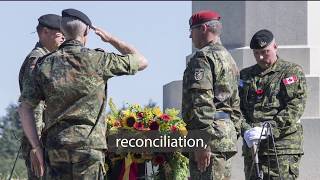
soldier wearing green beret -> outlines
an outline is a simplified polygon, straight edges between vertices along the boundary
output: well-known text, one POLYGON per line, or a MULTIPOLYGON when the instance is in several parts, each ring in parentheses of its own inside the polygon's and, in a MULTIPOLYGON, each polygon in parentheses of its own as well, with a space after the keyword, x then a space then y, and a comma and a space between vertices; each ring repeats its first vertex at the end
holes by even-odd
POLYGON ((250 67, 241 70, 240 75, 239 90, 241 101, 241 110, 245 118, 245 122, 243 128, 245 142, 243 146, 243 150, 246 179, 256 179, 256 173, 252 169, 252 162, 251 147, 261 138, 261 142, 258 152, 259 162, 259 169, 263 171, 263 179, 297 179, 299 175, 299 166, 301 157, 303 154, 302 140, 303 142, 303 128, 300 120, 305 108, 307 93, 306 79, 302 68, 298 65, 284 60, 277 55, 277 45, 271 31, 264 29, 255 33, 251 40, 250 45, 257 63, 250 67), (266 128, 268 124, 273 129, 266 128), (275 145, 275 150, 272 146, 275 145), (272 142, 273 138, 275 142, 272 142))
POLYGON ((208 146, 207 148, 200 148, 190 153, 189 158, 190 177, 194 180, 225 180, 231 178, 231 157, 235 155, 237 151, 236 143, 237 137, 240 133, 241 118, 240 105, 240 99, 238 93, 238 81, 239 72, 234 60, 228 51, 222 45, 220 41, 220 36, 222 29, 222 25, 220 21, 220 16, 217 12, 205 10, 194 13, 189 20, 190 28, 190 37, 197 50, 188 63, 183 76, 182 116, 187 125, 187 128, 190 133, 194 132, 205 139, 208 146))
POLYGON ((107 149, 106 138, 106 123, 104 119, 107 81, 112 77, 124 75, 131 75, 146 68, 147 64, 146 58, 133 47, 115 37, 101 29, 93 26, 89 18, 83 13, 74 9, 66 9, 62 11, 61 29, 65 36, 66 40, 57 50, 43 57, 36 63, 34 73, 33 79, 25 83, 20 99, 19 113, 24 131, 32 146, 34 155, 33 162, 33 166, 38 176, 43 176, 46 167, 45 179, 75 179, 79 180, 84 179, 102 179, 104 170, 104 153, 107 149), (45 114, 45 126, 43 132, 43 147, 41 144, 37 135, 31 109, 41 101, 44 101, 46 105, 45 114), (94 31, 104 42, 109 43, 115 47, 122 55, 104 52, 101 48, 93 50, 85 47, 90 29, 94 29, 94 31))
MULTIPOLYGON (((57 49, 60 44, 64 41, 64 37, 60 30, 61 16, 53 14, 47 14, 38 18, 37 33, 39 37, 39 40, 32 51, 28 54, 23 63, 20 69, 19 76, 19 80, 20 92, 22 92, 24 88, 24 83, 32 78, 32 73, 35 65, 38 59, 43 56, 57 49)), ((30 152, 32 148, 26 137, 27 136, 23 136, 21 143, 22 150, 22 154, 26 164, 28 177, 29 180, 38 179, 34 174, 31 169, 30 152)), ((40 103, 35 107, 34 112, 34 116, 36 123, 37 132, 40 137, 43 126, 43 118, 42 114, 44 109, 44 102, 40 100, 40 103)))

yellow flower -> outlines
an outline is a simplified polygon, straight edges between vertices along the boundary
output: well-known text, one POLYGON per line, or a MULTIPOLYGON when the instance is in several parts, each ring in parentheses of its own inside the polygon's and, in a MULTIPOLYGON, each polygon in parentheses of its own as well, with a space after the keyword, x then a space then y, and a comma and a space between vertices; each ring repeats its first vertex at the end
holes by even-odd
POLYGON ((160 131, 163 132, 170 131, 171 129, 170 125, 167 123, 161 123, 160 126, 160 131))
POLYGON ((187 129, 183 126, 178 126, 179 133, 184 136, 187 136, 188 133, 187 129))
POLYGON ((141 106, 138 104, 133 104, 132 107, 133 109, 137 109, 137 110, 141 109, 141 106))
POLYGON ((159 107, 155 107, 154 109, 153 107, 153 114, 154 114, 159 117, 159 115, 160 117, 162 113, 159 107))
POLYGON ((117 121, 115 117, 113 116, 108 116, 105 118, 106 124, 107 122, 108 127, 112 127, 116 125, 115 124, 117 121))
POLYGON ((153 115, 154 117, 153 113, 153 109, 149 108, 145 108, 144 111, 144 113, 145 117, 143 118, 148 119, 153 119, 153 115))
POLYGON ((136 121, 136 116, 132 113, 128 116, 124 117, 121 121, 122 126, 125 127, 133 127, 133 126, 136 121))
POLYGON ((130 116, 132 113, 129 109, 125 109, 127 110, 122 111, 123 115, 126 117, 130 116))

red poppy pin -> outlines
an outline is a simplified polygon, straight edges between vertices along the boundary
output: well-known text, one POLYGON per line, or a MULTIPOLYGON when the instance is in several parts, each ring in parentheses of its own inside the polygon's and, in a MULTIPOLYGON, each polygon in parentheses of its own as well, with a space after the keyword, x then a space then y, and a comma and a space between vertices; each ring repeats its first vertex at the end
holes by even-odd
POLYGON ((257 89, 256 92, 256 94, 260 96, 261 95, 265 92, 264 91, 263 89, 257 89))

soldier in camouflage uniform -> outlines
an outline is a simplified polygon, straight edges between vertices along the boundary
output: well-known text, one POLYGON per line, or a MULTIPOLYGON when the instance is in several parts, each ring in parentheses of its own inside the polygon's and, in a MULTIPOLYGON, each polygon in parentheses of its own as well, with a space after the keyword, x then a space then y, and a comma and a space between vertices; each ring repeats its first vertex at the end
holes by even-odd
POLYGON ((34 158, 34 168, 39 176, 43 176, 46 165, 46 179, 64 179, 69 180, 74 179, 78 180, 85 179, 102 179, 104 170, 104 152, 107 148, 106 141, 106 125, 104 120, 105 106, 104 104, 106 96, 105 92, 108 79, 116 76, 127 75, 134 75, 137 71, 145 69, 147 65, 147 59, 134 48, 122 41, 99 28, 93 27, 89 18, 83 13, 74 9, 67 9, 62 11, 61 29, 67 39, 59 48, 58 50, 45 56, 38 61, 35 68, 33 78, 26 83, 20 98, 21 102, 19 108, 19 112, 23 128, 33 148, 34 158), (45 116, 44 139, 45 159, 43 155, 43 149, 36 133, 33 116, 31 116, 33 107, 38 104, 42 99, 46 103, 45 116), (96 34, 104 41, 109 43, 123 54, 107 53, 100 49, 93 50, 85 47, 85 45, 90 28, 94 29, 96 34), (44 166, 44 159, 47 161, 44 166))
POLYGON ((244 142, 243 150, 246 179, 256 179, 255 175, 255 171, 251 171, 252 161, 251 149, 249 149, 253 142, 260 138, 260 134, 267 134, 268 132, 263 132, 261 127, 264 122, 268 122, 272 125, 273 135, 275 142, 276 151, 274 151, 271 137, 265 138, 261 142, 258 154, 260 163, 260 167, 263 171, 264 179, 297 179, 299 174, 299 165, 303 150, 302 144, 303 138, 303 128, 300 120, 305 108, 307 91, 305 75, 302 69, 299 65, 281 59, 277 54, 277 47, 272 32, 264 29, 257 32, 252 38, 250 43, 250 47, 253 51, 257 64, 244 69, 240 73, 239 91, 241 100, 241 109, 246 121, 243 126, 244 137, 248 145, 244 142), (276 152, 278 156, 279 170, 277 165, 276 152), (247 137, 250 133, 257 138, 247 137), (256 127, 253 131, 249 132, 251 127, 256 127))
MULTIPOLYGON (((61 16, 53 14, 47 14, 38 18, 39 23, 37 27, 37 32, 39 37, 39 41, 35 46, 35 47, 28 55, 25 59, 20 69, 19 75, 19 79, 20 93, 24 89, 23 85, 26 79, 30 79, 36 62, 39 58, 58 48, 59 45, 64 41, 64 37, 60 30, 60 26, 61 16)), ((38 179, 31 170, 31 164, 29 156, 31 148, 32 148, 30 144, 25 136, 23 136, 21 141, 22 153, 27 168, 28 180, 38 179)), ((42 114, 44 109, 44 104, 42 100, 34 110, 34 116, 36 123, 37 132, 40 137, 43 126, 42 114)))
POLYGON ((199 11, 191 16, 189 21, 190 27, 190 33, 194 46, 198 49, 188 63, 184 72, 183 81, 182 116, 187 125, 188 131, 197 132, 200 136, 209 137, 206 141, 208 145, 208 149, 200 148, 189 154, 189 166, 191 179, 207 180, 211 179, 220 180, 230 179, 231 175, 231 157, 236 154, 237 150, 236 146, 237 136, 240 132, 241 119, 240 104, 240 99, 238 93, 237 80, 239 73, 238 69, 231 55, 220 43, 220 35, 222 27, 219 13, 212 11, 199 11))

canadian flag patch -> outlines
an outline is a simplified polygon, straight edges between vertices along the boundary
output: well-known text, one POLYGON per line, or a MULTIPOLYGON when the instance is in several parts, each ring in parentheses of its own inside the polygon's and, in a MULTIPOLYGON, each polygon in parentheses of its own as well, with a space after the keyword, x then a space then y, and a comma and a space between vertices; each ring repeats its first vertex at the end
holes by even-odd
POLYGON ((298 80, 297 76, 291 76, 282 80, 285 85, 289 85, 294 83, 298 81, 298 80))

